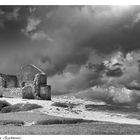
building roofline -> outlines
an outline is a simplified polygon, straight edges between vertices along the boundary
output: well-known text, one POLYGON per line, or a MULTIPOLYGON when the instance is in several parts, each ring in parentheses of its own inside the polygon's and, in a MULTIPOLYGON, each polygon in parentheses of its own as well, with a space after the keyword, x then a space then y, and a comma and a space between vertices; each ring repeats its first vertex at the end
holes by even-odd
POLYGON ((38 67, 33 64, 30 64, 23 66, 22 69, 27 66, 31 66, 35 68, 39 71, 40 71, 41 74, 47 74, 42 70, 38 68, 38 67))

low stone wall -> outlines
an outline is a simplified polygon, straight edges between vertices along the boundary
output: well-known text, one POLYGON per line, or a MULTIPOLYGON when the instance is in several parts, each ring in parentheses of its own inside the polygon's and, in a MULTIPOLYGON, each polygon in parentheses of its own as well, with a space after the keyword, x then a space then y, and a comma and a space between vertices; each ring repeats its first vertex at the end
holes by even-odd
POLYGON ((0 93, 1 93, 3 97, 14 98, 22 98, 22 89, 20 88, 0 88, 0 93))

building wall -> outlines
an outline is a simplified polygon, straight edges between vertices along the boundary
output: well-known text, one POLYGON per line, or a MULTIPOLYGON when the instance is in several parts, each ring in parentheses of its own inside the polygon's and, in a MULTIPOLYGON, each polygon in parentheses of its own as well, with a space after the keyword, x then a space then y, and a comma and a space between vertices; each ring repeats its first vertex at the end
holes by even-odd
POLYGON ((6 88, 17 87, 18 87, 18 81, 17 76, 13 75, 6 75, 6 81, 5 85, 6 83, 6 88))
POLYGON ((33 84, 34 78, 35 80, 35 75, 37 74, 41 74, 45 72, 43 72, 33 65, 27 65, 23 67, 20 72, 19 77, 19 82, 21 87, 22 87, 28 84, 29 86, 29 84, 33 84))
POLYGON ((10 88, 13 87, 18 87, 18 81, 17 76, 13 75, 0 74, 0 87, 10 88))

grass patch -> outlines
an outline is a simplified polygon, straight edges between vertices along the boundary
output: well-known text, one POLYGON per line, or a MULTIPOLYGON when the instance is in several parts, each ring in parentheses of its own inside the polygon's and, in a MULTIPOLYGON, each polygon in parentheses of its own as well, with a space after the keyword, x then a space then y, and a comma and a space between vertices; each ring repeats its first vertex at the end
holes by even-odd
POLYGON ((20 111, 20 107, 16 105, 10 105, 12 106, 8 106, 1 109, 1 113, 7 113, 12 112, 16 112, 20 111))
POLYGON ((95 122, 93 121, 80 119, 76 119, 66 118, 61 118, 63 119, 59 119, 49 120, 50 119, 44 120, 40 120, 36 122, 36 125, 45 125, 58 124, 73 124, 87 122, 95 122))
POLYGON ((23 121, 13 120, 0 120, 0 125, 9 125, 20 126, 24 125, 24 122, 23 121))
POLYGON ((140 133, 140 126, 138 125, 120 124, 111 123, 105 122, 94 122, 92 123, 86 123, 70 124, 66 124, 42 125, 33 125, 28 127, 24 126, 20 127, 14 126, 6 126, 0 125, 0 134, 3 135, 41 135, 104 135, 139 135, 140 133))
POLYGON ((37 104, 33 104, 27 103, 28 104, 24 104, 22 107, 21 111, 26 111, 35 109, 40 108, 42 108, 42 106, 37 104))
POLYGON ((27 111, 39 108, 42 108, 42 106, 35 104, 26 103, 26 104, 19 103, 14 105, 8 106, 7 106, 1 109, 1 113, 5 113, 16 112, 23 111, 27 111))
POLYGON ((68 108, 69 107, 68 104, 59 102, 56 102, 51 105, 53 106, 65 108, 68 108))
POLYGON ((88 104, 89 105, 85 105, 85 108, 89 111, 98 111, 96 110, 105 111, 117 112, 120 113, 118 112, 125 113, 127 112, 128 113, 132 112, 130 113, 136 113, 140 110, 139 109, 135 107, 130 107, 132 106, 128 107, 126 107, 111 105, 102 105, 88 104))
POLYGON ((0 110, 5 107, 12 105, 11 104, 4 100, 1 100, 0 103, 0 110))
POLYGON ((69 103, 63 102, 56 102, 51 105, 53 106, 65 108, 70 108, 71 109, 78 105, 79 104, 76 104, 68 102, 69 103))

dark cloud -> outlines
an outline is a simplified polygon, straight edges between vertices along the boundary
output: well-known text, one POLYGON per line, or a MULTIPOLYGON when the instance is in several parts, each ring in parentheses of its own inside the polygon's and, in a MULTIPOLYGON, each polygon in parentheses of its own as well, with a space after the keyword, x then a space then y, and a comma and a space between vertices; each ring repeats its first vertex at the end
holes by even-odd
MULTIPOLYGON (((130 50, 138 49, 139 45, 137 41, 139 35, 134 33, 133 37, 131 36, 135 30, 138 32, 136 25, 139 22, 133 23, 136 21, 139 11, 139 7, 125 7, 125 8, 117 6, 87 6, 79 7, 74 6, 70 7, 57 7, 53 12, 49 18, 52 23, 54 30, 52 28, 47 32, 51 31, 50 35, 52 39, 52 42, 48 44, 46 50, 47 51, 43 50, 44 55, 50 58, 52 63, 50 66, 54 65, 60 69, 53 72, 61 72, 65 69, 68 64, 77 64, 80 66, 86 63, 90 57, 91 53, 96 51, 97 53, 105 55, 113 52, 119 49, 125 52, 132 51, 130 50), (126 28, 129 24, 133 24, 133 28, 126 28)), ((50 69, 49 68, 48 64, 46 68, 46 69, 50 69)), ((48 61, 45 62, 48 63, 48 61)))
MULTIPOLYGON (((58 81, 61 88, 60 83, 65 84, 64 90, 71 89, 82 89, 94 85, 95 82, 99 83, 97 74, 88 72, 81 72, 82 67, 89 62, 96 63, 100 62, 109 57, 113 53, 119 50, 127 54, 129 51, 139 50, 140 43, 139 41, 140 31, 139 33, 140 23, 140 6, 1 6, 0 9, 0 62, 1 64, 0 71, 10 73, 15 73, 18 67, 28 63, 33 63, 47 72, 48 76, 53 76, 50 80, 51 82, 56 84, 56 78, 60 77, 60 80, 67 82, 65 83, 58 81), (65 73, 69 73, 76 78, 71 78, 66 76, 68 80, 65 81, 65 73), (96 81, 92 80, 96 78, 96 81)), ((119 69, 117 72, 111 71, 115 75, 119 73, 119 69)))

